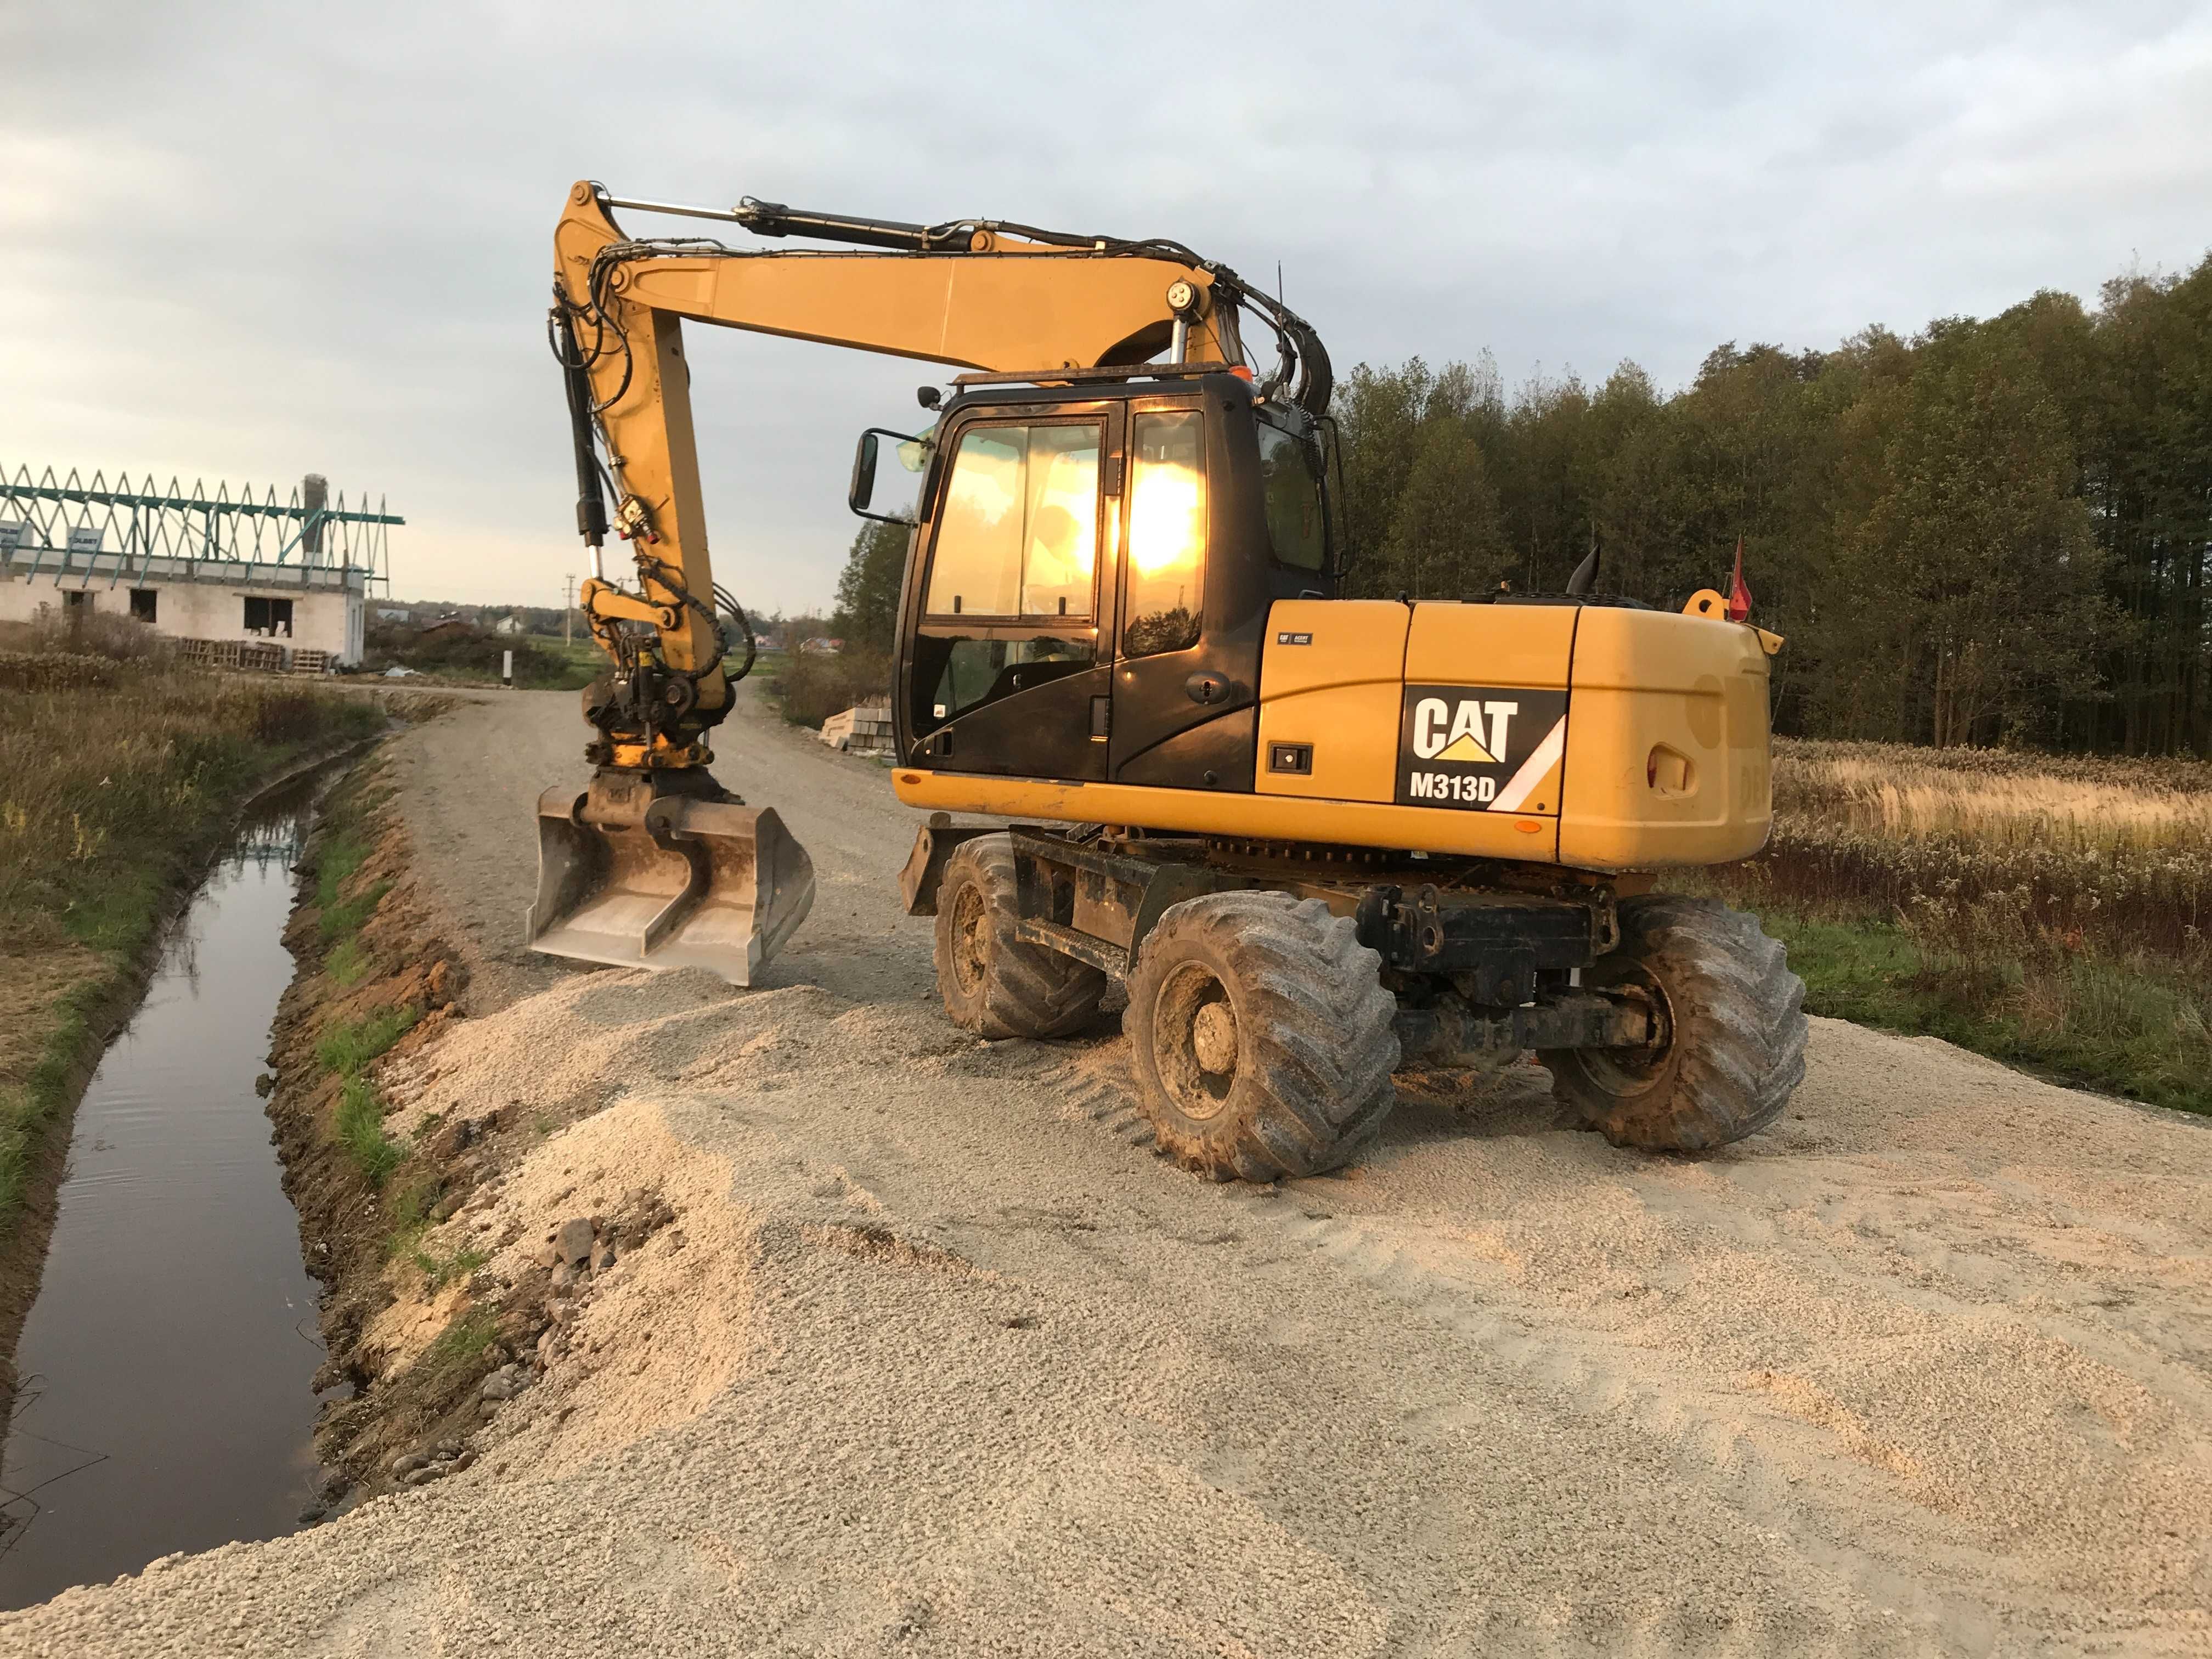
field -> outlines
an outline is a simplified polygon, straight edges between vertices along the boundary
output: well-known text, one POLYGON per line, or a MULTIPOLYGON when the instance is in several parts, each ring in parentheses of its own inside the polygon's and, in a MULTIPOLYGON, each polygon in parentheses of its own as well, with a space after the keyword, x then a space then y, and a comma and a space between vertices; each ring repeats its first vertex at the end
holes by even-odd
POLYGON ((1948 1040, 2036 1071, 2166 1106, 2212 1112, 2212 762, 2047 757, 2000 751, 1787 740, 1778 744, 1774 836, 1759 859, 1711 872, 1698 884, 1760 912, 1790 945, 1814 1012, 1948 1040))
POLYGON ((368 673, 379 674, 393 666, 406 667, 440 684, 494 686, 502 684, 501 670, 506 653, 512 653, 515 684, 529 690, 580 690, 604 669, 605 659, 586 635, 569 642, 556 635, 505 635, 478 628, 454 625, 425 632, 407 624, 379 623, 368 629, 363 665, 368 673))

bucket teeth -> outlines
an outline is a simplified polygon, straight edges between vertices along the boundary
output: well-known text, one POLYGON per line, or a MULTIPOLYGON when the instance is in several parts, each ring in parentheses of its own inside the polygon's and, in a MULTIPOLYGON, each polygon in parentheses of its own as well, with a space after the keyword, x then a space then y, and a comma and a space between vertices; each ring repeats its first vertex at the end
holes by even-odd
POLYGON ((805 919, 815 891, 811 861, 772 809, 657 792, 650 781, 630 775, 605 775, 586 793, 556 787, 541 795, 538 808, 539 880, 527 920, 527 943, 535 951, 577 959, 653 969, 704 967, 734 984, 745 986, 805 919))

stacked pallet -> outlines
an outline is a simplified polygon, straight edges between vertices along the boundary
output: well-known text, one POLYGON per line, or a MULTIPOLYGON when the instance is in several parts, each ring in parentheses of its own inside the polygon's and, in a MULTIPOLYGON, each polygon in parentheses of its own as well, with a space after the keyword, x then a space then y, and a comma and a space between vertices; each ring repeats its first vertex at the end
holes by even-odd
POLYGON ((866 702, 831 717, 821 728, 820 736, 825 744, 854 755, 887 759, 895 758, 896 750, 888 701, 866 702))
POLYGON ((335 669, 335 653, 312 648, 290 648, 275 641, 180 638, 175 641, 176 648, 186 660, 213 667, 279 673, 327 673, 335 669))
POLYGON ((215 667, 237 668, 242 665, 243 641, 184 638, 177 641, 178 648, 186 659, 215 667))

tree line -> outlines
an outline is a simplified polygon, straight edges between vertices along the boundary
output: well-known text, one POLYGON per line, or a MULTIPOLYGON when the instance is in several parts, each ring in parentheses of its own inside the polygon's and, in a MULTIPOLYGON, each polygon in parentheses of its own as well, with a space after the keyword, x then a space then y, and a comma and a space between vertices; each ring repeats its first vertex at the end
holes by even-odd
MULTIPOLYGON (((1598 591, 1677 608, 1701 586, 1725 590, 1740 538, 1755 620, 1790 641, 1775 662, 1777 727, 1787 732, 1950 745, 2004 743, 2101 752, 2212 754, 2212 255, 2185 276, 2116 277, 2094 306, 2047 290, 1990 319, 1941 319, 1910 338, 1873 326, 1827 351, 1723 344, 1709 354, 1691 385, 1666 395, 1637 364, 1625 362, 1600 384, 1539 376, 1509 393, 1492 361, 1354 368, 1336 392, 1349 595, 1482 599, 1499 592, 1559 592, 1594 544, 1602 550, 1598 591)), ((858 535, 838 592, 838 631, 887 647, 896 613, 904 528, 870 525, 858 535)))
POLYGON ((1677 607, 1700 586, 1725 591, 1739 537, 1757 621, 1790 640, 1776 663, 1778 726, 1796 733, 1948 744, 2005 743, 2128 753, 2212 752, 2212 256, 2184 276, 2115 278, 2095 307, 2047 290, 1990 319, 1943 319, 1909 339, 1872 327, 1828 352, 1725 344, 1709 354, 1691 386, 1664 396, 1639 367, 1625 362, 1600 385, 1539 378, 1508 395, 1492 362, 1354 368, 1338 393, 1352 592, 1480 599, 1498 590, 1559 592, 1595 540, 1603 551, 1599 589, 1677 607))

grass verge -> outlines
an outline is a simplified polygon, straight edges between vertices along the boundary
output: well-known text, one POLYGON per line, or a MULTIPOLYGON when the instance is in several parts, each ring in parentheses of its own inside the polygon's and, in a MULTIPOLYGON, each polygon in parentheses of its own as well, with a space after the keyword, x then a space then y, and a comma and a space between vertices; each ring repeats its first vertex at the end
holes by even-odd
POLYGON ((324 958, 324 969, 340 988, 350 988, 367 976, 374 966, 374 961, 357 938, 348 938, 338 943, 324 958))
POLYGON ((1987 941, 1948 937, 1910 922, 1836 908, 1803 909, 1724 880, 1705 889, 1759 915, 1768 931, 1789 947, 1790 966, 1807 981, 1807 1012, 1908 1035, 1932 1036, 2064 1083, 2193 1113, 2212 1114, 2212 1008, 2201 980, 2181 966, 2143 952, 2127 958, 2061 941, 2005 948, 1987 941))
POLYGON ((385 1103, 375 1086, 362 1077, 349 1075, 343 1083, 335 1121, 337 1140, 372 1188, 380 1188, 405 1156, 405 1149, 386 1134, 383 1127, 385 1103))
POLYGON ((386 1261, 406 1261, 423 1274, 432 1291, 469 1277, 489 1260, 488 1253, 467 1245, 446 1256, 428 1249, 425 1242, 433 1221, 432 1210, 440 1194, 436 1181, 419 1179, 395 1194, 389 1207, 395 1224, 384 1240, 386 1261))
POLYGON ((33 1173, 54 1125, 66 1116, 82 1075, 125 1004, 173 899, 199 878, 242 802, 305 755, 374 734, 386 717, 377 700, 286 679, 252 679, 178 668, 148 639, 88 637, 80 650, 0 650, 0 1241, 13 1237, 33 1173))
POLYGON ((411 1005, 380 1010, 359 1020, 335 1024, 319 1037, 315 1053, 325 1069, 343 1077, 355 1077, 388 1049, 421 1018, 421 1009, 411 1005))

